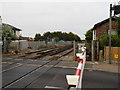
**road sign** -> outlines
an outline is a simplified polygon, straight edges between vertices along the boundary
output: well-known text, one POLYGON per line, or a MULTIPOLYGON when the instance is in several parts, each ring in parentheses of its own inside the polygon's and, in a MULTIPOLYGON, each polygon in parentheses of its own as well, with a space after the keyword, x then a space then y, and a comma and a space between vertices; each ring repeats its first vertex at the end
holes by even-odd
POLYGON ((114 13, 114 15, 120 14, 120 5, 116 5, 113 7, 114 13))
POLYGON ((118 59, 118 54, 116 54, 115 53, 114 58, 118 59))

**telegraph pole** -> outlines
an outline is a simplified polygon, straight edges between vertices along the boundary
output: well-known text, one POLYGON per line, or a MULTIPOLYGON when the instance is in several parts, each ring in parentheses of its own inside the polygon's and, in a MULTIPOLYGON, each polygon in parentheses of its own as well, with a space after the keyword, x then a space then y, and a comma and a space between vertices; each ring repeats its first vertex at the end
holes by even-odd
POLYGON ((110 4, 110 12, 109 25, 109 64, 111 64, 111 35, 112 23, 112 4, 110 4))
MULTIPOLYGON (((111 36, 112 24, 112 10, 114 10, 114 15, 116 15, 120 14, 120 5, 114 5, 114 6, 113 8, 111 3, 110 6, 110 12, 109 25, 109 64, 111 64, 111 36)), ((119 3, 120 3, 120 2, 119 1, 119 3)))

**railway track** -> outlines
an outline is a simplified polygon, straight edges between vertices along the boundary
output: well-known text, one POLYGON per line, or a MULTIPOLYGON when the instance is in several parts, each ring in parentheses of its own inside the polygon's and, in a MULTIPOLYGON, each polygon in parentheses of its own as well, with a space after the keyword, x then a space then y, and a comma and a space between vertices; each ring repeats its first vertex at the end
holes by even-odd
POLYGON ((73 47, 71 46, 73 45, 68 45, 68 46, 53 48, 47 48, 39 50, 36 50, 31 52, 27 52, 21 55, 15 56, 13 56, 13 58, 17 58, 30 59, 39 59, 39 58, 49 55, 47 56, 52 56, 60 53, 73 47))
MULTIPOLYGON (((40 66, 36 66, 36 67, 32 65, 30 66, 34 67, 27 72, 28 73, 23 73, 22 75, 18 75, 15 79, 11 79, 10 81, 10 78, 8 82, 5 81, 5 84, 3 79, 3 84, 2 88, 6 88, 12 86, 10 85, 14 84, 28 76, 36 72, 41 69, 41 68, 46 67, 51 63, 53 62, 51 61, 49 61, 45 63, 40 66)), ((58 61, 53 64, 54 65, 49 66, 48 70, 53 67, 61 61, 58 61)), ((18 69, 19 68, 26 67, 26 64, 25 67, 23 63, 22 65, 17 68, 18 69)), ((7 72, 3 72, 3 76, 5 73, 7 72)), ((13 69, 9 70, 12 71, 12 70, 13 69)), ((29 69, 29 66, 28 67, 29 69)), ((12 73, 12 72, 11 71, 11 73, 12 73)), ((41 73, 40 72, 40 74, 41 74, 41 73)), ((37 78, 37 77, 36 76, 36 78, 37 78)))
MULTIPOLYGON (((41 75, 52 68, 56 65, 62 61, 57 59, 62 58, 60 57, 64 56, 68 54, 72 51, 71 46, 68 48, 68 47, 53 49, 52 48, 48 50, 47 49, 45 50, 38 51, 34 52, 30 52, 26 54, 37 53, 38 55, 41 54, 45 56, 49 55, 54 56, 59 56, 55 59, 57 60, 49 60, 45 61, 37 60, 32 60, 16 59, 11 59, 4 61, 4 63, 9 61, 9 62, 11 61, 12 63, 7 63, 7 67, 5 64, 5 68, 3 64, 3 68, 4 68, 2 72, 3 78, 3 83, 2 88, 8 88, 15 87, 16 83, 18 87, 19 87, 18 84, 19 86, 19 82, 25 82, 25 80, 31 77, 33 78, 31 80, 21 87, 20 88, 24 88, 26 87, 41 75), (36 77, 32 77, 32 75, 38 74, 38 72, 40 72, 38 76, 36 77), (19 73, 19 69, 21 71, 22 69, 25 71, 20 72, 19 73), (16 75, 14 78, 14 74, 17 74, 19 75, 16 75), (14 72, 15 70, 16 72, 16 73, 14 72)), ((41 57, 40 59, 42 59, 41 57)))
MULTIPOLYGON (((0 64, 4 64, 4 66, 2 68, 2 72, 12 69, 16 67, 18 67, 22 65, 19 63, 23 63, 28 62, 26 61, 30 59, 30 60, 33 58, 27 58, 27 60, 25 56, 24 58, 22 57, 23 58, 17 57, 18 58, 10 57, 12 58, 8 58, 1 61, 3 62, 0 62, 0 64)), ((52 53, 48 53, 48 52, 44 54, 42 53, 42 55, 35 57, 34 55, 34 59, 33 57, 34 61, 37 59, 38 60, 56 60, 62 57, 63 56, 67 55, 68 54, 74 50, 72 49, 68 49, 68 47, 66 51, 65 49, 67 48, 60 50, 64 52, 55 51, 55 48, 54 51, 52 53), (46 58, 49 57, 50 56, 50 58, 46 58)), ((34 52, 30 52, 26 53, 31 55, 31 53, 37 53, 35 51, 34 52)), ((42 52, 49 49, 45 49, 43 50, 39 50, 39 52, 42 51, 42 52)), ((51 48, 52 51, 54 49, 52 48, 51 48)), ((56 51, 58 49, 57 47, 56 51)), ((50 48, 49 50, 50 52, 50 48)))

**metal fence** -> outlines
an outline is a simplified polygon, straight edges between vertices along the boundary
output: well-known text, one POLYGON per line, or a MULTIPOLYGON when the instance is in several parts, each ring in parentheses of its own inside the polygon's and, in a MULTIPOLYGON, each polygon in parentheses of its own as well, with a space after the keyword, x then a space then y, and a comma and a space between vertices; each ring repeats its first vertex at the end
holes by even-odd
POLYGON ((20 40, 22 41, 16 40, 18 41, 12 41, 9 46, 9 50, 14 50, 21 49, 25 49, 29 48, 38 49, 44 47, 49 47, 52 46, 50 47, 57 45, 55 46, 59 45, 58 46, 64 45, 68 45, 72 44, 72 41, 58 42, 47 42, 47 43, 44 41, 24 41, 20 40))

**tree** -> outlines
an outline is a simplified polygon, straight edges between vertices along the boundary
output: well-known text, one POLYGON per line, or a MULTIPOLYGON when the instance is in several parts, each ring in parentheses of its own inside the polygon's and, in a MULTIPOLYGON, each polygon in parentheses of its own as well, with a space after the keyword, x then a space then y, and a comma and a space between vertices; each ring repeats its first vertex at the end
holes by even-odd
POLYGON ((119 38, 120 36, 120 16, 118 17, 116 17, 116 18, 118 22, 118 29, 117 30, 119 38))
POLYGON ((39 34, 36 34, 34 40, 37 41, 43 41, 44 39, 43 35, 42 37, 41 34, 37 33, 39 34))
POLYGON ((79 36, 71 32, 67 33, 66 32, 60 32, 59 30, 58 32, 47 32, 43 34, 43 36, 40 35, 38 34, 35 35, 35 38, 34 38, 36 41, 41 40, 41 38, 42 38, 42 40, 45 40, 46 41, 46 40, 51 40, 55 38, 57 42, 58 40, 64 40, 64 41, 73 41, 73 40, 80 41, 81 40, 79 36), (43 38, 42 37, 43 37, 43 38))
POLYGON ((73 40, 77 41, 81 41, 80 37, 77 35, 71 32, 69 32, 67 36, 69 41, 73 41, 73 40))
MULTIPOLYGON (((101 36, 100 39, 100 49, 103 49, 105 45, 106 46, 109 46, 109 35, 107 34, 105 34, 101 36)), ((120 47, 120 37, 119 39, 118 35, 111 35, 111 46, 116 47, 120 47)))
POLYGON ((2 41, 5 37, 7 41, 8 39, 9 42, 14 39, 16 38, 12 33, 12 28, 10 26, 6 25, 2 25, 2 41))
POLYGON ((12 29, 9 25, 5 24, 3 25, 2 26, 2 38, 4 51, 5 53, 8 52, 9 45, 11 41, 16 39, 15 35, 12 33, 12 29))
POLYGON ((40 34, 36 34, 34 39, 35 41, 39 41, 41 36, 40 34))
POLYGON ((57 37, 52 38, 57 42, 58 40, 59 42, 59 38, 57 37))
POLYGON ((119 35, 112 35, 112 39, 111 42, 113 47, 120 47, 120 37, 117 36, 119 35))
POLYGON ((49 32, 47 32, 42 35, 46 38, 44 39, 51 38, 51 33, 49 32))
POLYGON ((77 41, 81 41, 81 40, 79 36, 75 34, 74 37, 76 42, 77 41))
POLYGON ((93 38, 93 36, 92 38, 93 33, 92 29, 91 29, 87 31, 85 35, 85 39, 87 43, 86 42, 87 54, 91 55, 91 42, 93 38))
POLYGON ((90 30, 87 31, 85 35, 85 40, 89 43, 91 43, 92 38, 93 40, 92 34, 93 36, 93 32, 91 28, 90 30))

